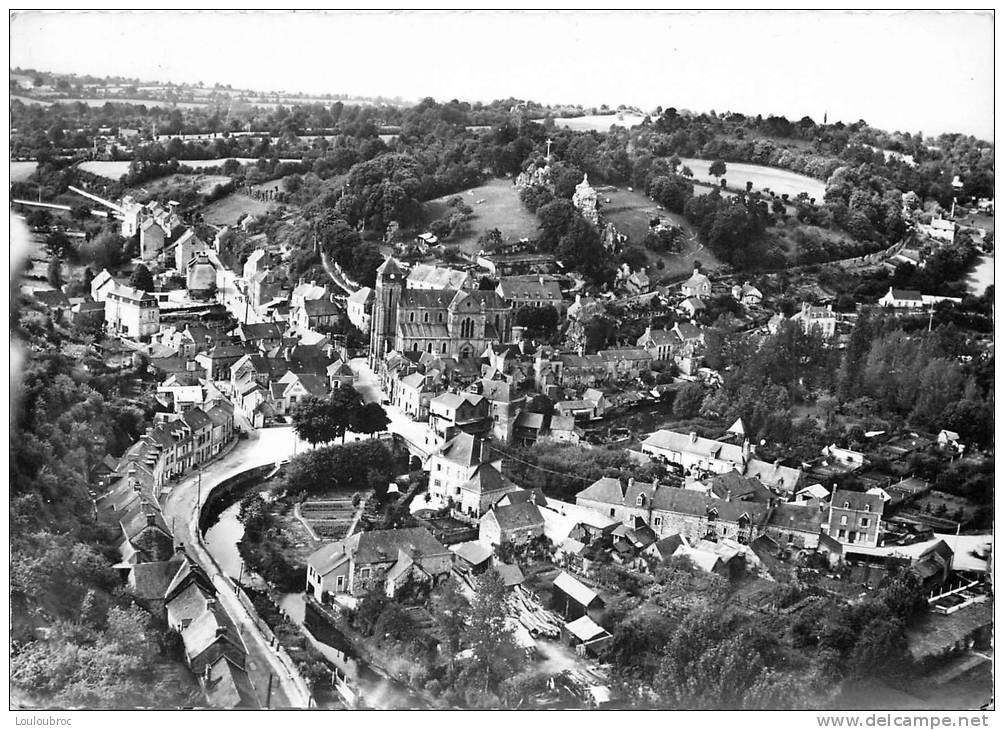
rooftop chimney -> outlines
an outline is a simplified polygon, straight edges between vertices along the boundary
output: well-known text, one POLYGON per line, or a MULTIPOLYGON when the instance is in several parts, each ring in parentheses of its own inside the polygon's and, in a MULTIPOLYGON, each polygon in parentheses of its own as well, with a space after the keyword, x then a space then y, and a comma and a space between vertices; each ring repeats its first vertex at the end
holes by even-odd
POLYGON ((696 432, 691 431, 689 434, 690 439, 690 443, 696 443, 697 439, 697 435, 696 432))
POLYGON ((628 487, 633 487, 635 483, 635 481, 634 477, 629 477, 628 480, 628 487))
POLYGON ((154 526, 156 521, 156 514, 151 512, 146 514, 147 522, 147 526, 154 526))

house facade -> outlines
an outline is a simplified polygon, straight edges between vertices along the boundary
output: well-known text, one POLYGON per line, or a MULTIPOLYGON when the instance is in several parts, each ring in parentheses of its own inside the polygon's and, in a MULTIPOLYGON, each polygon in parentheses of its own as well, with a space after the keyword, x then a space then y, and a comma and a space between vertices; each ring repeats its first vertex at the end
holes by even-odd
POLYGON ((326 545, 313 553, 307 560, 307 590, 318 602, 327 602, 331 594, 348 594, 356 596, 364 594, 375 581, 383 584, 389 595, 393 595, 406 578, 436 584, 450 574, 453 563, 453 553, 437 541, 425 527, 376 531, 357 533, 343 540, 326 545))
POLYGON ((834 491, 830 503, 828 516, 824 524, 824 531, 832 538, 844 545, 851 545, 865 547, 876 547, 879 543, 884 502, 880 495, 848 491, 839 489, 834 491))

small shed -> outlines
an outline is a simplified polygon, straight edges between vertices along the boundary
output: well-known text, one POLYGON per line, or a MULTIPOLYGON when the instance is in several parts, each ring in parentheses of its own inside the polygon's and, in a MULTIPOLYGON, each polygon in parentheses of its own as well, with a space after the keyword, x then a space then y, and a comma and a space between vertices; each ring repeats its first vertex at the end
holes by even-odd
POLYGON ((578 652, 595 656, 607 645, 612 641, 612 635, 588 616, 584 616, 565 624, 562 631, 562 637, 571 646, 576 647, 578 652))
POLYGON ((598 594, 568 573, 564 571, 554 580, 552 595, 552 607, 559 611, 567 620, 573 620, 587 615, 594 620, 599 620, 602 615, 605 604, 598 594))

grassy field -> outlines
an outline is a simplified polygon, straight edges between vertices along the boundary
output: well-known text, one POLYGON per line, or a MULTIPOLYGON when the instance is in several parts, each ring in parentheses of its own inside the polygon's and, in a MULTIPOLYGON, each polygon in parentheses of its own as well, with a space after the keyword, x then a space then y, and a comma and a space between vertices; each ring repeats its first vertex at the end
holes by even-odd
POLYGON ((28 179, 34 173, 38 166, 37 161, 12 161, 10 164, 10 183, 22 182, 28 179))
MULTIPOLYGON (((117 180, 129 170, 130 161, 85 161, 78 166, 85 171, 114 180, 117 180)), ((209 160, 180 160, 178 164, 195 169, 201 169, 209 167, 218 167, 224 163, 226 159, 211 159, 209 160)), ((234 158, 238 163, 244 164, 257 162, 257 158, 234 158)))
POLYGON ((193 182, 197 184, 199 193, 204 195, 210 193, 216 186, 228 183, 231 178, 227 176, 217 175, 206 175, 201 173, 194 175, 184 175, 180 174, 170 175, 152 180, 136 188, 135 191, 144 195, 154 195, 164 190, 188 184, 193 182))
POLYGON ((789 218, 789 222, 785 227, 774 225, 767 228, 766 235, 780 245, 786 256, 791 257, 797 253, 794 237, 794 231, 801 229, 806 231, 811 236, 821 238, 829 244, 840 244, 847 252, 845 256, 838 256, 837 258, 848 258, 859 254, 854 253, 854 240, 849 234, 842 230, 813 227, 796 223, 793 219, 789 218))
POLYGON ((617 114, 589 115, 581 117, 559 118, 554 119, 555 125, 559 127, 564 127, 576 131, 589 131, 608 132, 611 126, 615 125, 620 127, 629 128, 640 125, 644 119, 644 116, 626 112, 620 120, 617 114))
POLYGON ((697 241, 696 234, 683 216, 668 212, 640 192, 623 189, 616 190, 601 188, 599 195, 602 215, 613 223, 619 232, 628 235, 630 244, 641 245, 649 229, 649 221, 657 216, 683 228, 686 243, 681 253, 658 255, 648 252, 653 267, 660 259, 665 267, 661 270, 650 268, 649 274, 655 279, 674 278, 693 270, 693 260, 698 259, 706 269, 721 265, 720 261, 697 241))
MULTIPOLYGON (((743 188, 747 181, 753 182, 754 190, 762 191, 768 188, 779 195, 786 193, 793 197, 804 191, 821 202, 825 192, 825 185, 822 181, 781 169, 741 163, 727 162, 725 178, 730 187, 743 188)), ((693 158, 681 158, 681 164, 690 168, 694 175, 695 182, 718 186, 718 181, 707 172, 712 161, 693 158)), ((697 187, 694 193, 709 192, 706 188, 697 187)))
POLYGON ((258 201, 240 193, 233 193, 212 203, 203 210, 203 214, 205 222, 212 225, 235 225, 240 218, 246 213, 255 216, 261 215, 276 207, 276 203, 258 201))
MULTIPOLYGON (((446 243, 458 244, 463 251, 471 253, 478 251, 478 238, 486 231, 497 228, 502 232, 503 236, 514 241, 524 237, 533 238, 537 232, 538 222, 535 216, 525 209, 511 181, 503 179, 497 179, 459 195, 474 211, 468 232, 464 235, 451 237, 446 243)), ((448 209, 447 202, 454 195, 449 195, 429 201, 424 205, 429 220, 435 220, 443 216, 448 209)))

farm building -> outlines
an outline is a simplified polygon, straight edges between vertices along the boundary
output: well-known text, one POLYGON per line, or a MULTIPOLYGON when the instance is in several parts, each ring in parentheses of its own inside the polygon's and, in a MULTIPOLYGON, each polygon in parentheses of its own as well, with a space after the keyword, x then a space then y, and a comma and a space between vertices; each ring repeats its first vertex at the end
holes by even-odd
POLYGON ((552 595, 552 607, 560 613, 567 619, 572 620, 586 616, 596 621, 601 618, 605 605, 601 597, 594 591, 563 570, 554 581, 552 595))

